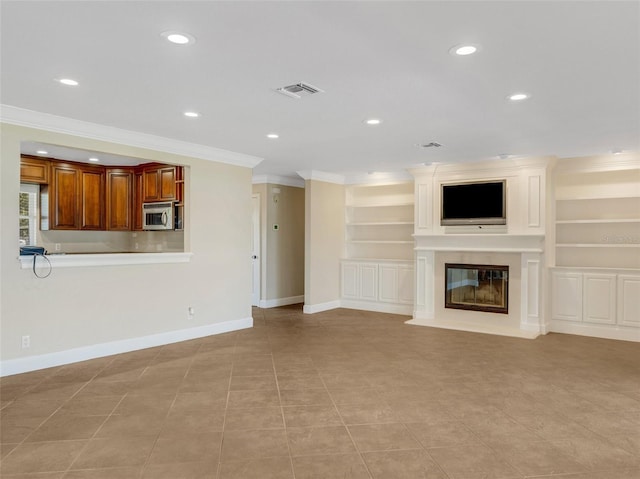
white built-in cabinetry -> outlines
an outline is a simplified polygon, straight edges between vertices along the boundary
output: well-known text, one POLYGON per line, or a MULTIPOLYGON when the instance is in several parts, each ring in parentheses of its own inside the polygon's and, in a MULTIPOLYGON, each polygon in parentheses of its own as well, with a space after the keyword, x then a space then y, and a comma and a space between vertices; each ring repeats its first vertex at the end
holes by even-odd
POLYGON ((414 204, 413 181, 380 185, 351 185, 346 188, 346 239, 346 254, 341 263, 342 306, 369 310, 411 314, 414 294, 413 289, 414 262, 413 257, 414 204))
POLYGON ((555 331, 621 339, 640 339, 640 225, 640 159, 632 156, 619 157, 559 160, 555 174, 555 265, 551 272, 551 329, 555 331))

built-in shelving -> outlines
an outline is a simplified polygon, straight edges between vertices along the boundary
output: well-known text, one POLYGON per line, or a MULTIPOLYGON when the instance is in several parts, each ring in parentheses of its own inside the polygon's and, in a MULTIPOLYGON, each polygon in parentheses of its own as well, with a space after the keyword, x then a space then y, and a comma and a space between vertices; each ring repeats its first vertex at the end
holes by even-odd
POLYGON ((382 185, 351 185, 346 188, 346 229, 346 254, 341 266, 341 281, 342 303, 345 307, 403 314, 410 314, 412 310, 414 291, 413 285, 414 269, 413 264, 414 252, 414 190, 413 181, 382 185))
POLYGON ((625 268, 640 269, 640 186, 640 164, 629 168, 610 171, 592 171, 568 170, 556 176, 555 229, 556 266, 580 268, 625 268))
POLYGON ((352 185, 346 188, 346 258, 351 259, 392 260, 408 260, 413 259, 413 240, 412 236, 414 221, 413 183, 409 182, 381 185, 352 185))

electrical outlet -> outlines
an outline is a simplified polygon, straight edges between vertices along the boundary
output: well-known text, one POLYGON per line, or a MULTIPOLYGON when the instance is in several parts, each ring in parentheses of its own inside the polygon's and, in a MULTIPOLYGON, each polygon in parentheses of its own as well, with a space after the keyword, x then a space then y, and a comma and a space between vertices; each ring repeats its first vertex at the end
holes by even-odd
POLYGON ((26 349, 30 348, 30 336, 28 335, 24 335, 26 336, 22 336, 22 349, 26 349))
POLYGON ((194 308, 190 306, 189 308, 188 306, 188 319, 190 320, 194 319, 195 313, 195 312, 194 308))
POLYGON ((55 243, 55 251, 60 251, 61 249, 61 244, 59 243, 55 243))

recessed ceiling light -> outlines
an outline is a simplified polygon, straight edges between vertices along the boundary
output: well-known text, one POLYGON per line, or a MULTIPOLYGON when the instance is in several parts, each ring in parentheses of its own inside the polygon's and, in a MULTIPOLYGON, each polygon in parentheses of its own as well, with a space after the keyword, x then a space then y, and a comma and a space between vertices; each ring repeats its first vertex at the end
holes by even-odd
POLYGON ((36 153, 40 155, 44 155, 48 154, 48 151, 42 150, 37 150, 36 153))
POLYGON ((186 111, 185 113, 184 111, 184 116, 192 118, 196 118, 200 116, 201 115, 197 112, 191 111, 186 111))
POLYGON ((266 135, 268 139, 269 138, 271 139, 275 139, 279 138, 279 135, 275 133, 270 133, 266 135))
POLYGON ((77 86, 79 83, 75 80, 67 78, 63 78, 58 80, 60 83, 69 86, 77 86))
POLYGON ((97 158, 93 157, 88 159, 90 160, 88 161, 93 162, 97 162, 101 161, 97 158))
POLYGON ((480 46, 475 44, 465 44, 463 45, 457 45, 451 48, 449 51, 452 55, 463 56, 474 54, 480 50, 480 46))
POLYGON ((371 125, 378 125, 382 122, 380 119, 372 118, 364 121, 366 124, 371 125))
POLYGON ((520 101, 531 98, 530 97, 530 95, 526 93, 516 93, 509 96, 508 99, 512 101, 520 101))
POLYGON ((164 38, 170 42, 175 44, 182 45, 191 44, 195 42, 195 37, 189 34, 180 32, 172 31, 168 31, 161 34, 164 38))

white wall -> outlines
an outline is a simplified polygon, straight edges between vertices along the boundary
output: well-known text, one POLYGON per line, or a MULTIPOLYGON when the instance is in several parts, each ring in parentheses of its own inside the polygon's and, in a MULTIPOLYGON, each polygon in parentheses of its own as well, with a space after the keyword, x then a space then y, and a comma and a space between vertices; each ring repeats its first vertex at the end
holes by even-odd
POLYGON ((251 169, 210 161, 6 124, 2 124, 2 137, 0 175, 0 295, 1 361, 6 361, 147 336, 178 331, 229 322, 250 320, 251 312, 251 237, 251 169), (188 166, 191 170, 185 216, 185 250, 194 253, 190 263, 68 268, 55 269, 48 279, 36 279, 30 270, 21 269, 17 258, 20 141, 35 141, 188 166), (21 349, 22 335, 31 336, 31 348, 21 349), (195 318, 188 321, 188 306, 195 308, 195 318))

